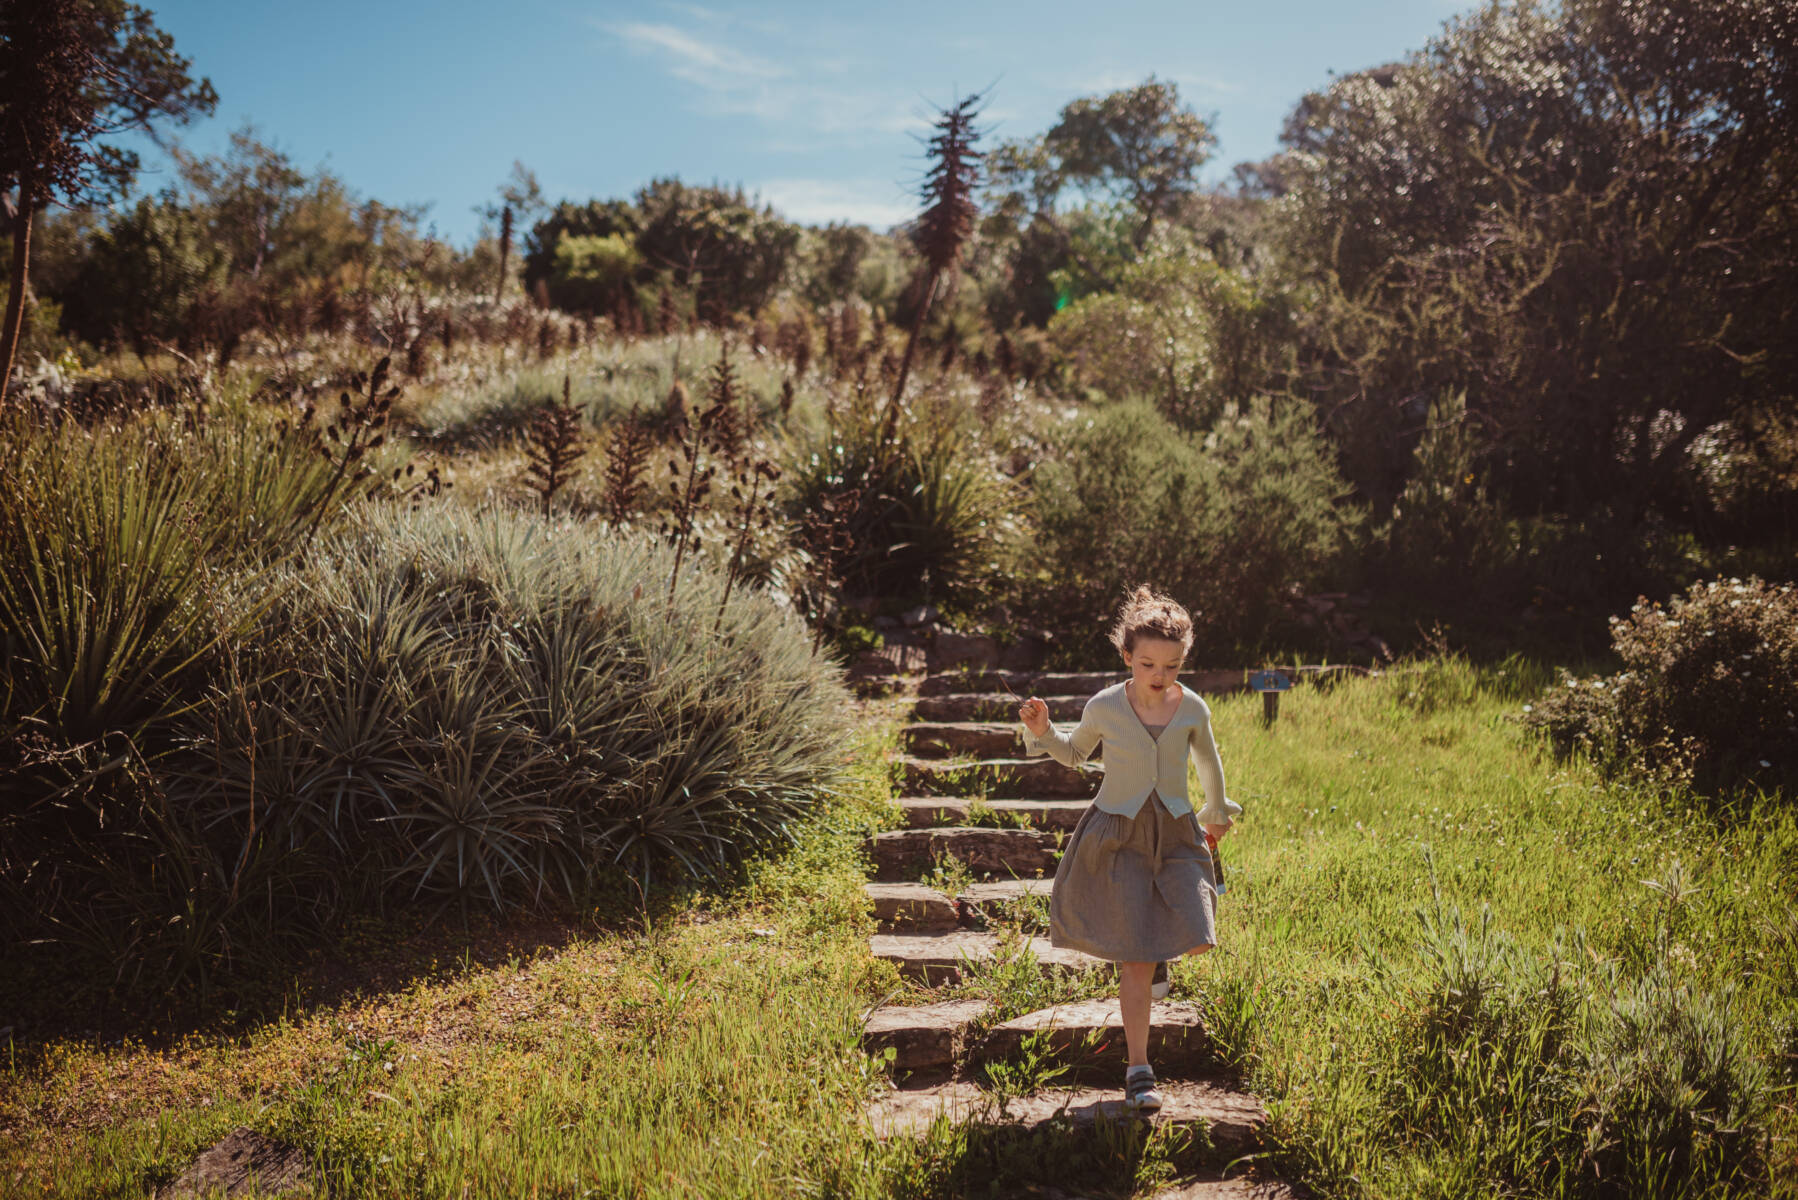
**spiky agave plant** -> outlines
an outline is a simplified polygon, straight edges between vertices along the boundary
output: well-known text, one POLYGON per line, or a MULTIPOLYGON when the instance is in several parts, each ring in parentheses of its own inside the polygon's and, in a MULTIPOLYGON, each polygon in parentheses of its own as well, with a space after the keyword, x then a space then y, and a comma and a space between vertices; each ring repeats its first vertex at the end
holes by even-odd
POLYGON ((974 123, 982 93, 974 93, 940 114, 927 154, 932 164, 921 189, 926 208, 917 225, 913 238, 927 265, 919 302, 882 429, 882 441, 890 440, 896 426, 897 414, 919 337, 941 281, 953 275, 963 247, 971 235, 977 207, 973 197, 979 178, 978 160, 984 155, 974 147, 979 135, 974 123))

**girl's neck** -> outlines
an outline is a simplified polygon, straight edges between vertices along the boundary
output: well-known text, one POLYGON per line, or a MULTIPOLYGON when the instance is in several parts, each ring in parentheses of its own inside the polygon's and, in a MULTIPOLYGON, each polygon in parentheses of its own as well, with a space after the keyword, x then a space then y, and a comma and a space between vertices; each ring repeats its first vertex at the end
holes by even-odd
POLYGON ((1139 715, 1147 719, 1169 714, 1177 708, 1183 696, 1182 686, 1176 681, 1170 684, 1164 691, 1162 700, 1158 703, 1138 693, 1134 679, 1126 681, 1125 693, 1127 698, 1139 715))

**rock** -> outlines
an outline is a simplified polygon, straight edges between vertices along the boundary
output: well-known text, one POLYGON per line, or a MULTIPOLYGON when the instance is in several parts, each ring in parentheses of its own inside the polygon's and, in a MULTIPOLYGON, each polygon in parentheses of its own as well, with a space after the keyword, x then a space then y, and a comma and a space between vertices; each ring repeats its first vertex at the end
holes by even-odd
POLYGON ((1001 650, 998 665, 1008 671, 1033 672, 1040 668, 1052 643, 1052 635, 1038 631, 1025 631, 1013 642, 1001 650))
POLYGON ((871 901, 876 919, 884 930, 947 931, 959 927, 959 905, 942 892, 918 883, 872 883, 864 884, 864 891, 871 901))
MULTIPOLYGON (((1124 1038, 1121 1016, 1115 999, 1074 1002, 1030 1013, 995 1027, 976 1053, 982 1061, 1015 1057, 1026 1037, 1047 1031, 1049 1044, 1059 1059, 1074 1067, 1102 1067, 1122 1058, 1124 1038)), ((1197 1006, 1186 1002, 1160 1002, 1151 1006, 1149 1059, 1158 1068, 1176 1072, 1202 1065, 1211 1057, 1210 1042, 1197 1006)))
POLYGON ((990 759, 967 763, 908 757, 899 760, 901 785, 907 793, 922 795, 964 795, 978 791, 997 798, 1090 798, 1097 793, 1103 772, 1090 764, 1073 770, 1045 755, 1026 759, 990 759))
POLYGON ((964 634, 944 629, 936 635, 933 648, 934 669, 950 669, 969 666, 981 669, 990 669, 998 665, 999 649, 995 640, 987 634, 964 634))
MULTIPOLYGON (((930 986, 960 981, 965 962, 983 962, 991 959, 999 947, 998 935, 983 932, 962 931, 940 935, 875 935, 870 938, 870 951, 875 958, 894 963, 903 976, 921 981, 930 986)), ((1071 950, 1055 948, 1046 938, 1030 938, 1028 944, 1040 970, 1078 973, 1090 970, 1111 970, 1111 964, 1071 950)))
POLYGON ((249 1195, 274 1196, 292 1191, 311 1191, 306 1154, 300 1149, 268 1138, 245 1127, 238 1127, 201 1154, 175 1181, 159 1193, 159 1200, 184 1200, 189 1197, 233 1197, 249 1195))
POLYGON ((947 757, 957 755, 974 755, 980 757, 1001 757, 1022 753, 1022 737, 1019 724, 1004 722, 976 723, 969 722, 939 723, 917 722, 901 728, 901 740, 913 753, 923 757, 947 757))
POLYGON ((984 827, 939 827, 884 831, 873 836, 866 845, 874 861, 876 881, 893 882, 911 880, 931 868, 939 857, 963 861, 976 876, 1027 877, 1053 872, 1059 857, 1056 835, 1046 831, 984 827))
POLYGON ((911 1072, 952 1065, 958 1057, 970 1025, 990 1008, 987 1000, 971 999, 918 1007, 882 1007, 870 1013, 864 1023, 862 1046, 878 1057, 888 1046, 895 1050, 894 1069, 911 1072))
POLYGON ((1154 1115, 1139 1117, 1123 1108, 1121 1051, 1116 1065, 1117 1085, 1097 1088, 1051 1087, 1011 1101, 1001 1115, 988 1094, 970 1080, 957 1080, 927 1088, 900 1089, 890 1093, 870 1109, 869 1116, 878 1137, 922 1133, 939 1113, 957 1122, 983 1110, 1024 1135, 1033 1132, 1063 1114, 1078 1128, 1090 1128, 1100 1120, 1117 1121, 1144 1119, 1158 1125, 1207 1122, 1214 1143, 1238 1148, 1253 1140, 1267 1118, 1256 1098, 1210 1080, 1159 1080, 1165 1103, 1154 1115))
MULTIPOLYGON (((1072 831, 1090 804, 1088 800, 1046 800, 1000 799, 986 801, 988 808, 999 814, 1008 814, 1037 829, 1072 831)), ((967 826, 972 801, 959 797, 903 797, 898 802, 905 815, 907 827, 916 829, 938 826, 967 826)))
POLYGON ((923 605, 907 611, 901 614, 900 621, 906 626, 919 626, 940 619, 940 611, 933 605, 923 605))

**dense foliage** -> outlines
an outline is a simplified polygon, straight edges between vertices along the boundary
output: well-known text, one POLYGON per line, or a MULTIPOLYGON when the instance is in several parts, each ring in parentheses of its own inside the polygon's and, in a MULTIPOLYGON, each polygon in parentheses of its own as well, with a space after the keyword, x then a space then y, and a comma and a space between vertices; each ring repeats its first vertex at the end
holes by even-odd
POLYGON ((1798 778, 1798 611, 1798 593, 1789 585, 1771 585, 1753 577, 1702 582, 1664 604, 1641 601, 1626 616, 1611 619, 1612 646, 1624 669, 1608 677, 1569 677, 1535 704, 1529 721, 1563 751, 1579 748, 1629 769, 1714 792, 1746 785, 1789 786, 1798 778))
POLYGON ((1070 429, 1056 457, 1037 470, 1033 495, 1037 548, 1036 574, 1024 584, 1030 607, 1099 650, 1119 595, 1138 582, 1152 581, 1196 612, 1195 655, 1247 654, 1280 623, 1280 596, 1287 585, 1315 582, 1336 563, 1360 521, 1357 509, 1338 503, 1344 490, 1307 412, 1297 405, 1270 406, 1265 400, 1225 412, 1207 433, 1182 431, 1144 401, 1107 405, 1070 429))

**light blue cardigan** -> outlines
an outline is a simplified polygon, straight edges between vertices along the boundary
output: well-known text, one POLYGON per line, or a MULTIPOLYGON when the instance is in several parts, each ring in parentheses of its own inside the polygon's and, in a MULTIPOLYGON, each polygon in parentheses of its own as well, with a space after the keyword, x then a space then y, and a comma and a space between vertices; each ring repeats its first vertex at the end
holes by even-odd
POLYGON ((1196 768, 1207 802, 1197 817, 1201 824, 1230 826, 1242 806, 1227 798, 1220 758, 1211 732, 1209 707, 1189 688, 1183 687, 1181 702, 1158 740, 1151 734, 1131 706, 1122 681, 1098 692, 1087 701, 1078 725, 1070 735, 1062 735, 1052 722, 1047 735, 1039 740, 1022 722, 1026 755, 1047 754, 1071 768, 1089 759, 1097 745, 1103 740, 1104 779, 1094 803, 1100 810, 1134 818, 1153 789, 1158 793, 1171 815, 1181 816, 1194 811, 1187 797, 1187 760, 1196 768))

